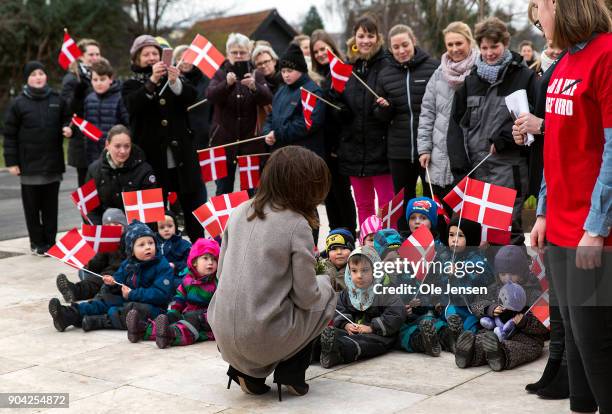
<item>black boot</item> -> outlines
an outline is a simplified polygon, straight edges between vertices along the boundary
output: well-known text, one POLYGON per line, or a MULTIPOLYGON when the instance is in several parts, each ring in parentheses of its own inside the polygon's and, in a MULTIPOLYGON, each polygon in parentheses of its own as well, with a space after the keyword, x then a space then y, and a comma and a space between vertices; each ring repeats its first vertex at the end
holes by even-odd
POLYGON ((82 323, 82 327, 83 331, 88 331, 106 329, 112 329, 114 328, 111 321, 110 317, 106 314, 102 315, 87 315, 83 317, 82 323))
POLYGON ((456 364, 459 368, 466 368, 471 366, 474 355, 475 339, 475 335, 470 331, 464 331, 459 337, 456 344, 455 360, 456 364))
POLYGON ((54 326, 58 331, 63 332, 68 327, 72 325, 75 326, 80 326, 82 319, 77 307, 73 305, 69 306, 62 306, 58 298, 54 298, 50 300, 48 307, 50 313, 53 319, 54 326))
POLYGON ((161 314, 155 319, 156 335, 156 344, 161 350, 171 345, 175 338, 175 333, 173 328, 170 324, 167 314, 161 314))
POLYGON ((65 274, 59 274, 56 279, 56 285, 59 291, 62 295, 65 302, 70 303, 74 302, 75 300, 74 283, 69 281, 65 274))
POLYGON ((529 393, 537 393, 537 391, 545 387, 552 382, 560 368, 561 364, 561 360, 549 358, 546 365, 541 377, 537 382, 526 385, 525 390, 529 393))
POLYGON ((326 327, 321 334, 320 340, 321 346, 320 363, 323 368, 330 368, 336 365, 344 363, 336 333, 335 328, 331 327, 326 327))
POLYGON ((569 398, 569 381, 568 374, 567 365, 560 365, 556 375, 552 381, 547 385, 537 391, 537 395, 541 398, 546 399, 565 399, 569 398))
POLYGON ((240 372, 234 368, 230 365, 228 369, 227 374, 229 378, 227 389, 229 389, 232 381, 236 382, 246 394, 259 395, 265 394, 270 390, 269 386, 265 384, 265 378, 256 378, 248 376, 240 372))
POLYGON ((487 362, 490 367, 493 371, 502 371, 505 367, 506 362, 506 358, 504 350, 496 334, 491 331, 487 331, 483 336, 482 342, 483 348, 487 362))
POLYGON ((442 350, 449 352, 453 354, 456 352, 456 340, 449 327, 446 326, 441 328, 438 334, 439 340, 442 350))
POLYGON ((437 358, 441 352, 441 347, 439 338, 435 330, 432 320, 428 319, 423 319, 418 324, 419 328, 419 332, 412 337, 410 341, 411 346, 415 351, 424 353, 437 358))
POLYGON ((137 343, 139 340, 143 339, 146 331, 147 326, 147 322, 141 316, 137 309, 131 309, 128 313, 126 317, 126 323, 128 335, 128 340, 133 343, 137 343))

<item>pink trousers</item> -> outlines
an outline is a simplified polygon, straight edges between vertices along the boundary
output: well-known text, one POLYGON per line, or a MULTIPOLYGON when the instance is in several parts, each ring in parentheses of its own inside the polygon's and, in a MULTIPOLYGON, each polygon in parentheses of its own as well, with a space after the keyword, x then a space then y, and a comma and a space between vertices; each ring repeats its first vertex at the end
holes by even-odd
POLYGON ((375 176, 365 177, 359 177, 351 176, 350 181, 353 188, 357 209, 359 226, 370 216, 376 214, 375 201, 375 192, 378 199, 378 209, 390 202, 394 195, 392 176, 389 174, 375 176))

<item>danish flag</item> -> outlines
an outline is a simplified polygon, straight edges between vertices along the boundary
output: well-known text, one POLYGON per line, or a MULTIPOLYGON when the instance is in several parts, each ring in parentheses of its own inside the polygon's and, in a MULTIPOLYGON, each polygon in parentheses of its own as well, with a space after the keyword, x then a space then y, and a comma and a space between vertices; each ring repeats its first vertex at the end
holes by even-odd
POLYGON ((305 89, 301 89, 301 101, 303 109, 303 113, 306 126, 306 129, 309 130, 312 125, 312 114, 314 110, 317 100, 316 96, 315 96, 305 89))
POLYGON ((497 229, 493 227, 490 227, 485 225, 481 225, 481 241, 486 241, 498 245, 509 245, 511 241, 511 226, 506 230, 497 229))
POLYGON ((123 203, 128 223, 137 220, 146 223, 161 221, 163 221, 165 217, 165 213, 162 190, 161 188, 152 189, 128 192, 122 192, 123 203))
POLYGON ((351 76, 353 67, 349 64, 344 63, 338 58, 328 49, 327 51, 328 57, 330 64, 329 64, 332 81, 332 85, 333 89, 340 93, 344 91, 346 84, 351 76))
POLYGON ((550 323, 549 300, 549 296, 548 291, 545 291, 535 303, 531 307, 531 311, 534 316, 545 326, 550 329, 550 323))
POLYGON ((91 179, 71 194, 71 200, 75 203, 81 214, 85 219, 89 221, 88 214, 95 209, 101 205, 94 179, 91 179))
POLYGON ((67 70, 70 64, 78 59, 82 54, 79 48, 73 39, 68 34, 67 30, 65 30, 63 42, 61 50, 58 59, 60 66, 65 70, 67 70))
POLYGON ((438 216, 442 216, 448 226, 449 222, 450 224, 450 218, 438 196, 434 194, 432 199, 436 202, 438 210, 438 216))
POLYGON ((228 220, 232 210, 249 199, 247 191, 238 192, 212 197, 209 201, 198 208, 193 213, 196 218, 209 234, 214 238, 222 233, 228 220))
POLYGON ((442 199, 454 210, 452 211, 457 212, 461 211, 465 188, 467 180, 467 177, 465 177, 442 199))
POLYGON ((407 259, 413 263, 416 272, 414 276, 415 277, 422 282, 427 274, 427 263, 432 262, 436 255, 434 237, 428 228, 422 225, 417 229, 403 242, 398 251, 400 257, 407 259))
POLYGON ((96 253, 107 252, 115 252, 119 247, 123 229, 122 226, 106 225, 92 225, 82 224, 81 233, 86 242, 93 248, 96 253))
POLYGON ((94 250, 79 233, 75 227, 66 234, 52 247, 45 253, 69 265, 78 269, 82 269, 96 254, 94 250))
POLYGON ((260 160, 258 156, 252 156, 244 156, 238 157, 239 170, 240 176, 240 190, 246 190, 254 188, 258 186, 260 178, 260 160))
POLYGON ((103 132, 98 128, 94 125, 83 119, 75 115, 73 115, 71 122, 78 127, 81 132, 87 137, 93 141, 97 142, 103 137, 103 132))
POLYGON ((202 180, 205 182, 213 181, 228 176, 227 165, 227 160, 226 153, 224 148, 211 148, 204 150, 198 151, 199 164, 201 168, 202 180))
POLYGON ((208 40, 199 34, 197 34, 187 50, 185 52, 182 58, 183 62, 189 63, 196 66, 208 77, 212 79, 216 71, 218 70, 225 59, 224 55, 208 40))
POLYGON ((402 188, 399 193, 395 195, 391 201, 381 209, 381 217, 383 224, 383 228, 392 228, 397 229, 397 223, 401 216, 403 211, 404 199, 404 189, 402 188))
POLYGON ((513 208, 516 197, 517 191, 513 189, 491 184, 470 178, 466 185, 464 200, 462 209, 464 217, 490 227, 501 229, 508 229, 511 225, 513 208))
POLYGON ((541 287, 543 291, 547 291, 549 287, 548 282, 546 276, 544 261, 544 256, 542 253, 538 253, 533 257, 531 267, 530 269, 532 274, 534 274, 538 279, 541 287))

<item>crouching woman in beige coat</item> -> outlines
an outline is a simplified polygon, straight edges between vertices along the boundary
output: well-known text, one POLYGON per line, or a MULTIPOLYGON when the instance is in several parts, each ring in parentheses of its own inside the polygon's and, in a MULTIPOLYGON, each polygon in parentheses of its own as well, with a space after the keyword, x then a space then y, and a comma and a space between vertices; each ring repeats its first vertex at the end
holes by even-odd
POLYGON ((312 152, 302 147, 288 146, 275 151, 266 164, 256 196, 233 211, 224 232, 218 268, 219 284, 208 311, 208 319, 223 359, 230 363, 228 389, 232 380, 240 385, 243 391, 250 394, 263 394, 271 389, 265 383, 265 378, 274 371, 274 382, 278 384, 279 400, 282 383, 293 395, 304 395, 309 391, 305 380, 305 372, 310 362, 312 342, 322 331, 333 317, 337 299, 327 276, 316 276, 312 229, 318 226, 316 207, 323 202, 329 190, 330 176, 325 162, 312 152))

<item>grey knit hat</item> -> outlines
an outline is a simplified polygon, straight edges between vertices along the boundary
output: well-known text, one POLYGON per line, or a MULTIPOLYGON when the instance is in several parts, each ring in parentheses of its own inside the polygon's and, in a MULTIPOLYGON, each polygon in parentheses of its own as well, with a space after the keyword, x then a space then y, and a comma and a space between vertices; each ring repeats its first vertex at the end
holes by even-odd
POLYGON ((132 60, 134 60, 138 52, 145 47, 152 46, 156 47, 159 51, 161 56, 162 47, 158 42, 153 36, 144 34, 137 37, 134 41, 130 49, 130 53, 132 60))
POLYGON ((115 208, 107 208, 104 212, 102 219, 102 224, 107 224, 114 223, 121 224, 124 228, 128 225, 126 216, 122 210, 115 208))
POLYGON ((496 255, 494 260, 496 273, 508 273, 520 276, 522 279, 526 279, 529 274, 529 270, 528 257, 523 248, 515 245, 509 245, 501 248, 496 255))
POLYGON ((527 300, 525 291, 523 287, 519 284, 510 282, 506 284, 501 288, 499 292, 498 297, 502 306, 506 309, 511 310, 516 312, 520 312, 525 306, 527 300))

